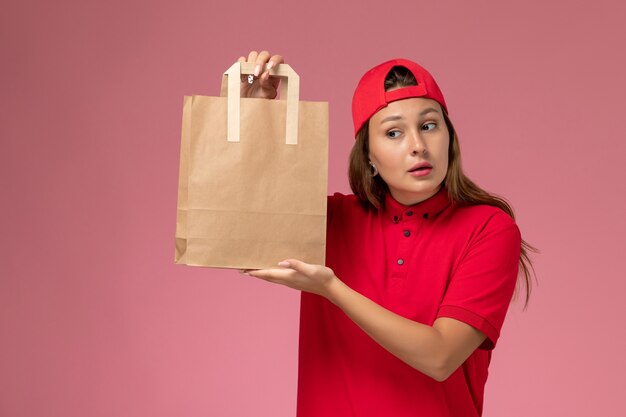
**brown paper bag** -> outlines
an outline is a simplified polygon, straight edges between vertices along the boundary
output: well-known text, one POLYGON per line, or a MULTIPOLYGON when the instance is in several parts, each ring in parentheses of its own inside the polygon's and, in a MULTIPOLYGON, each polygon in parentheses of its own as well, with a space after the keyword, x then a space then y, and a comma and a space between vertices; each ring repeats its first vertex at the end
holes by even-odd
POLYGON ((179 179, 175 262, 188 265, 227 268, 251 269, 271 267, 283 259, 294 258, 316 264, 325 264, 325 253, 328 138, 328 102, 299 102, 299 77, 288 65, 281 64, 271 70, 271 75, 282 77, 280 100, 240 98, 240 74, 252 74, 254 64, 236 63, 225 73, 221 97, 187 96, 184 100, 179 179))

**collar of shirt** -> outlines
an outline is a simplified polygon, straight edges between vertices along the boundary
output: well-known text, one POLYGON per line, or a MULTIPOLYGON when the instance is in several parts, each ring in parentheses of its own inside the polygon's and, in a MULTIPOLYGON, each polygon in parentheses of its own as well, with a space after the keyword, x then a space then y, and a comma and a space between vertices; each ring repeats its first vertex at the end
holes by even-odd
POLYGON ((396 201, 389 192, 386 195, 385 200, 384 217, 394 223, 410 221, 416 221, 419 219, 428 219, 436 216, 450 204, 446 187, 441 187, 441 189, 434 195, 426 200, 410 206, 406 206, 396 201))

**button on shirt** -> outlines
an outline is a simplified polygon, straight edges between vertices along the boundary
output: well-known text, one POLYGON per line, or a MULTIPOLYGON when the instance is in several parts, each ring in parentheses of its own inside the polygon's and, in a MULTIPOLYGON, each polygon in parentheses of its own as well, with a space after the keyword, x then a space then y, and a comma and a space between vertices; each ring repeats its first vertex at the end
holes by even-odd
POLYGON ((481 415, 484 389, 491 352, 496 343, 516 282, 521 240, 518 228, 506 213, 492 206, 458 206, 450 203, 445 188, 431 198, 411 207, 403 206, 388 195, 382 210, 364 209, 355 196, 336 194, 328 199, 327 264, 348 286, 396 314, 427 325, 432 325, 437 317, 450 317, 469 324, 485 334, 488 338, 447 381, 438 382, 414 369, 386 351, 359 328, 337 307, 323 298, 309 293, 302 293, 301 312, 298 395, 298 417, 378 417, 382 416, 469 417, 481 415))

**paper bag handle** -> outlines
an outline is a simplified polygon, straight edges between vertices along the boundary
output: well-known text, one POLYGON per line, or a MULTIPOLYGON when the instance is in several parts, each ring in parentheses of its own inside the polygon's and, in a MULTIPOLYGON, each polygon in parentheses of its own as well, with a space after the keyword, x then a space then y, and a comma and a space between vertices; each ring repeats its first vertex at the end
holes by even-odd
MULTIPOLYGON (((246 63, 236 62, 223 74, 227 75, 227 142, 240 142, 240 99, 241 75, 254 74, 255 63, 246 63)), ((287 84, 286 99, 286 144, 297 144, 298 140, 299 94, 299 76, 288 64, 280 64, 269 70, 271 76, 283 77, 287 84)), ((281 85, 282 98, 286 89, 281 85)))

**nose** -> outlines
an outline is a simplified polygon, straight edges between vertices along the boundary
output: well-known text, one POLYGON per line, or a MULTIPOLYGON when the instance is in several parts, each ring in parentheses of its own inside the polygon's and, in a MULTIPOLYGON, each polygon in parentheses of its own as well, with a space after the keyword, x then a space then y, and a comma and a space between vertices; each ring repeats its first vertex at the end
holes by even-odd
POLYGON ((413 131, 411 135, 410 141, 411 153, 413 155, 425 154, 427 151, 426 144, 421 136, 419 131, 413 131))

